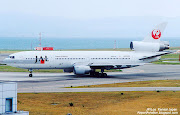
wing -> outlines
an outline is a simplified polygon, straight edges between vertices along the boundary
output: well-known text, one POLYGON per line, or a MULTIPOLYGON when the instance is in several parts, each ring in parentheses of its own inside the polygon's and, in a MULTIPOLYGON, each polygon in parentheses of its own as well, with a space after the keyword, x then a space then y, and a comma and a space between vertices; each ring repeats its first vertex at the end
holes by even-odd
POLYGON ((144 63, 131 63, 133 64, 129 63, 125 64, 127 63, 75 63, 74 66, 79 65, 84 65, 89 66, 94 69, 102 69, 100 68, 109 69, 120 69, 134 67, 142 65, 144 65, 144 63))
POLYGON ((106 69, 120 69, 134 67, 142 65, 144 65, 144 63, 131 63, 133 64, 127 63, 128 64, 122 63, 103 63, 103 64, 101 63, 97 64, 99 63, 92 63, 88 65, 91 66, 89 67, 96 69, 104 67, 106 69))

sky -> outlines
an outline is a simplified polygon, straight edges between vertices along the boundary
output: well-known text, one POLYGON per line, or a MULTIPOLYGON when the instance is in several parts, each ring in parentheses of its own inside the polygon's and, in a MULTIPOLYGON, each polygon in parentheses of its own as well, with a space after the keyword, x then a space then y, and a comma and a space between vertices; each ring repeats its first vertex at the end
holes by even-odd
POLYGON ((160 23, 164 22, 168 22, 168 26, 163 34, 164 37, 180 37, 179 26, 180 28, 180 0, 28 0, 0 0, 0 37, 37 37, 41 31, 43 37, 52 38, 50 37, 61 38, 125 38, 132 37, 136 38, 141 37, 145 37, 148 33, 152 31, 153 27, 160 23))

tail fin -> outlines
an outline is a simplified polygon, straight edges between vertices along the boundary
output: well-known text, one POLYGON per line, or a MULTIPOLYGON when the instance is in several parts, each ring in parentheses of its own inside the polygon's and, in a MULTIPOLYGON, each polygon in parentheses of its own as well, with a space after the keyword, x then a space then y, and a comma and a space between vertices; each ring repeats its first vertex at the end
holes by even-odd
POLYGON ((160 42, 160 37, 161 39, 162 34, 164 31, 167 25, 167 22, 163 22, 165 23, 162 23, 158 25, 153 29, 151 33, 150 33, 145 37, 143 41, 146 42, 160 42))

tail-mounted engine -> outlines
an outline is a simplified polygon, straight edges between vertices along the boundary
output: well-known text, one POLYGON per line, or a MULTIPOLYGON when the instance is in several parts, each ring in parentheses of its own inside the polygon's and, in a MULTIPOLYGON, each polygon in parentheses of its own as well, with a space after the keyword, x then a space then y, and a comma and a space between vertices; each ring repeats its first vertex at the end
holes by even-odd
POLYGON ((166 49, 167 49, 171 48, 169 46, 169 42, 167 41, 154 42, 150 42, 138 41, 132 41, 130 44, 130 49, 136 51, 149 51, 153 52, 162 51, 166 49))

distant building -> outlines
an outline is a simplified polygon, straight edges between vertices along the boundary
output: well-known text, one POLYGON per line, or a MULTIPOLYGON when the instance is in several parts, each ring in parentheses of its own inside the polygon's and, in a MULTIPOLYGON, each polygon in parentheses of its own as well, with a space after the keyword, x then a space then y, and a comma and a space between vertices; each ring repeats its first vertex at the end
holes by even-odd
POLYGON ((46 50, 54 50, 54 48, 52 47, 35 47, 35 50, 39 51, 46 50))
POLYGON ((53 47, 43 47, 43 50, 53 50, 53 47))
POLYGON ((2 114, 4 115, 8 114, 6 115, 29 115, 29 112, 27 111, 17 111, 17 83, 11 82, 6 82, 8 83, 1 82, 0 85, 0 115, 2 114))
POLYGON ((180 54, 180 50, 178 50, 173 54, 180 54))
POLYGON ((42 49, 42 47, 35 47, 34 50, 36 50, 41 51, 42 49))

